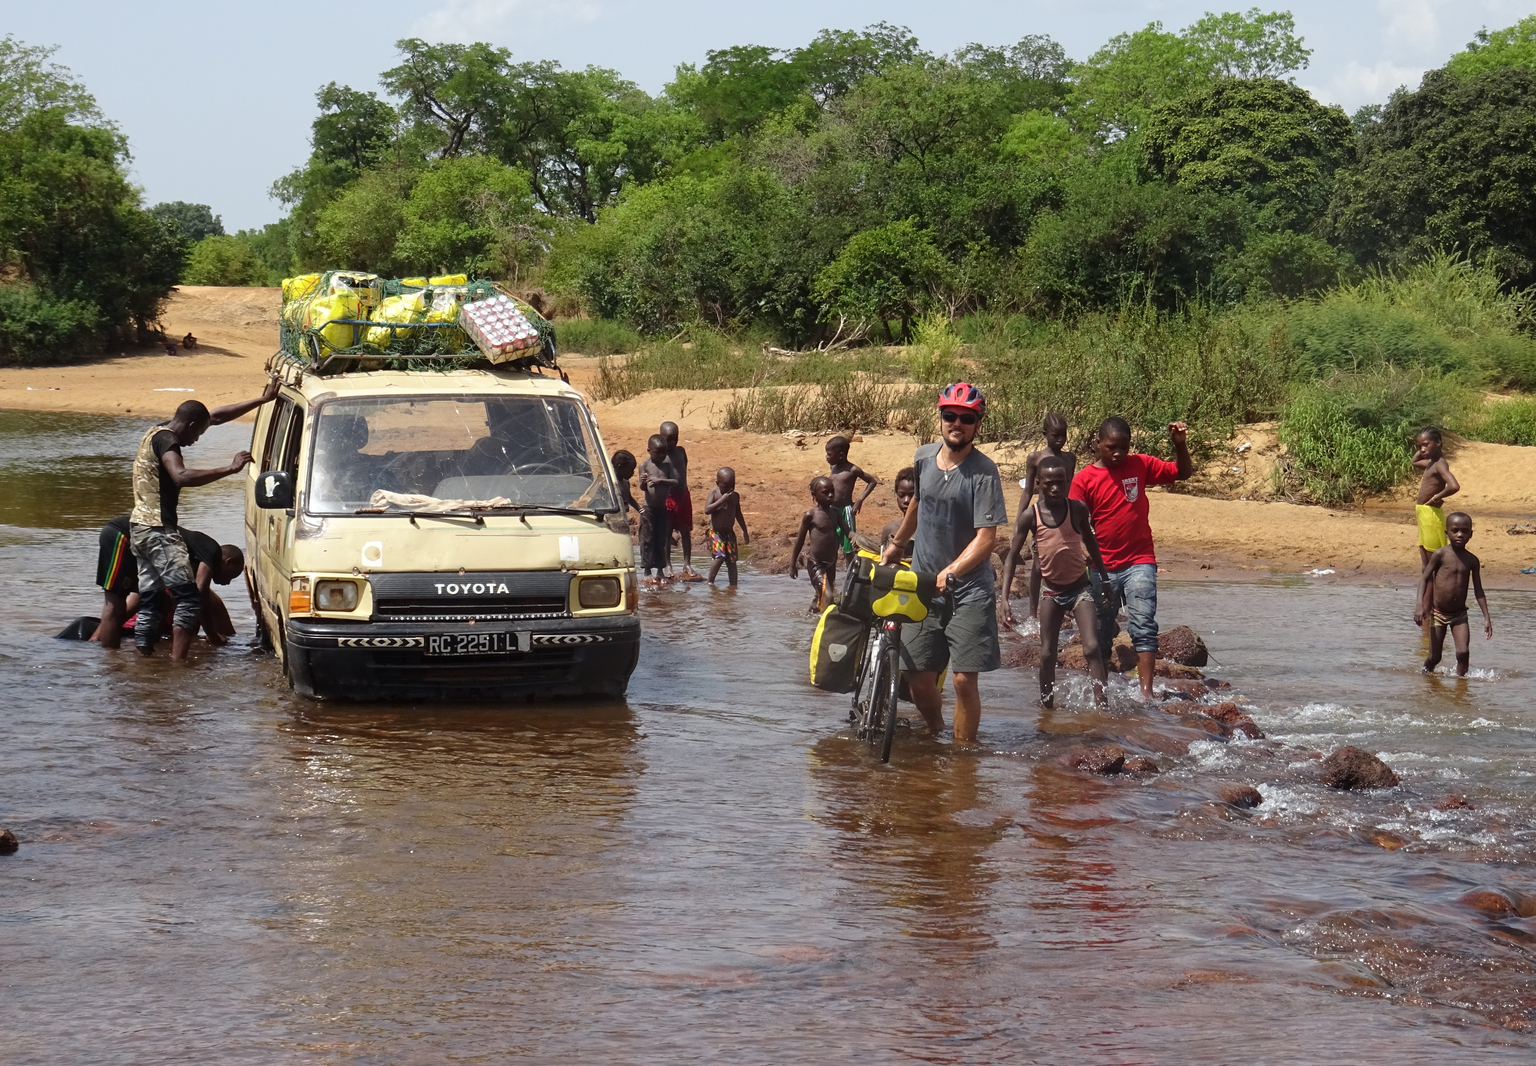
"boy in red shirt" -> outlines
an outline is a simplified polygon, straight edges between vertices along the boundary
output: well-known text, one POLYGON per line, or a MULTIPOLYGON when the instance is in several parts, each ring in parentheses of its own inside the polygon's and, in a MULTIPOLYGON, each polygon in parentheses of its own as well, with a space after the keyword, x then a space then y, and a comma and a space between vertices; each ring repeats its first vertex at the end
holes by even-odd
POLYGON ((1108 574, 1111 600, 1125 600, 1129 632, 1138 660, 1138 672, 1143 699, 1150 702, 1158 642, 1156 615, 1156 557, 1149 519, 1148 487, 1190 478, 1194 469, 1187 445, 1187 424, 1176 421, 1168 426, 1177 461, 1172 463, 1147 455, 1130 453, 1130 428, 1124 419, 1113 415, 1101 424, 1095 441, 1096 461, 1076 473, 1069 496, 1087 504, 1108 574))

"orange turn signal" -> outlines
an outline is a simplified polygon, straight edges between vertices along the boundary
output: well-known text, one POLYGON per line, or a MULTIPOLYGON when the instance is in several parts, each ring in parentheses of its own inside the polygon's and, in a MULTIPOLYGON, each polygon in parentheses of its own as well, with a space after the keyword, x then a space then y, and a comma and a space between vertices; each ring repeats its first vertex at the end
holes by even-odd
POLYGON ((312 598, 310 588, 310 582, 308 577, 294 577, 291 582, 291 588, 289 600, 289 614, 310 613, 312 606, 312 598))

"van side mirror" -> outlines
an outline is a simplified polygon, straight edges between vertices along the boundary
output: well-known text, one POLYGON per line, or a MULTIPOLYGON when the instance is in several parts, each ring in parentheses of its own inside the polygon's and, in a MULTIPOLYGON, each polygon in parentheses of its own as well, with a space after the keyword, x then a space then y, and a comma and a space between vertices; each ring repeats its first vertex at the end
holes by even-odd
POLYGON ((285 509, 292 508, 294 504, 294 488, 292 476, 286 471, 269 470, 261 473, 256 480, 255 499, 256 505, 263 509, 285 509))

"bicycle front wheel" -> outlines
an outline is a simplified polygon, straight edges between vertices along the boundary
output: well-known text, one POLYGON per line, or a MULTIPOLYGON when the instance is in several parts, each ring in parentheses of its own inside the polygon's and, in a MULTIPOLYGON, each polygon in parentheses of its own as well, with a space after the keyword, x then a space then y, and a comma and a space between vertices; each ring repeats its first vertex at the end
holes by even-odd
POLYGON ((883 726, 880 753, 882 763, 889 763, 896 728, 900 673, 899 667, 900 645, 899 637, 893 634, 889 642, 885 675, 882 679, 884 691, 883 726))
POLYGON ((864 696, 858 728, 858 737, 873 746, 880 743, 884 720, 882 716, 887 686, 888 658, 886 651, 887 639, 883 633, 878 633, 870 643, 868 666, 863 690, 864 696))

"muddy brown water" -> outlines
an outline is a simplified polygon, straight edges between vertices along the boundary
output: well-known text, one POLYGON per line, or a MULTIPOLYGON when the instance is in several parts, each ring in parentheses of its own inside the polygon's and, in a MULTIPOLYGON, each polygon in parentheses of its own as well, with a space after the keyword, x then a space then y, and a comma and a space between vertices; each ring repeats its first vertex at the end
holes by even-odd
MULTIPOLYGON (((6 1006, 4 1062, 412 1063, 538 1061, 1114 1062, 1126 1063, 1531 1061, 1536 1019, 1536 919, 1486 917, 1455 902, 1473 889, 1536 894, 1532 594, 1494 591, 1496 641, 1474 640, 1471 680, 1418 677, 1410 591, 1295 578, 1245 583, 1163 583, 1160 617, 1196 626, 1270 741, 1198 742, 1152 779, 1091 778, 1062 766, 1061 754, 1086 738, 1166 746, 1166 732, 1117 681, 1109 714, 1088 713, 1080 680, 1054 715, 1031 708, 1032 670, 986 676, 982 748, 966 752, 900 735, 891 765, 882 767, 842 730, 845 702, 806 685, 806 584, 747 572, 737 593, 695 587, 646 599, 643 655, 626 704, 525 708, 320 705, 292 698, 272 661, 252 650, 250 608, 237 588, 228 601, 242 636, 186 668, 50 638, 69 618, 99 609, 92 587, 96 527, 127 504, 127 467, 141 420, 0 413, 0 686, 0 823, 16 831, 22 850, 0 860, 0 982, 6 1006), (1338 795, 1311 783, 1308 754, 1348 742, 1382 754, 1404 779, 1399 789, 1338 795), (1257 785, 1266 802, 1246 813, 1210 801, 1222 781, 1257 785), (1472 807, 1435 810, 1452 793, 1472 807)), ((186 491, 184 524, 238 542, 242 515, 235 485, 186 491)), ((246 426, 214 429, 187 457, 217 462, 245 445, 246 426)))

